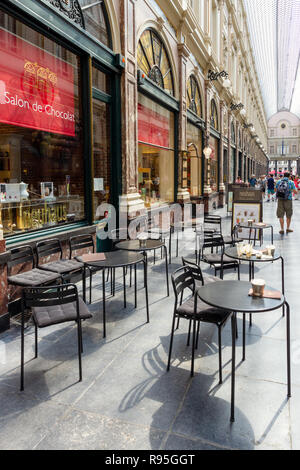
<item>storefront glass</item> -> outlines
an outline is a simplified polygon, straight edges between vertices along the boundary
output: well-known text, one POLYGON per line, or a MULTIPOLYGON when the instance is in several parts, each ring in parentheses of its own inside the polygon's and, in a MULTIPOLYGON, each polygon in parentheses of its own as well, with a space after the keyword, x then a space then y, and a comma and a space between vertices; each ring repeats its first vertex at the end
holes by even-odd
POLYGON ((187 188, 189 192, 192 197, 201 196, 202 194, 202 180, 201 176, 202 172, 202 145, 201 130, 194 125, 188 122, 187 127, 187 188))
POLYGON ((139 191, 147 207, 164 203, 174 201, 174 114, 168 110, 139 93, 138 106, 138 159, 139 191))
POLYGON ((0 12, 0 151, 5 159, 0 171, 0 194, 1 222, 6 236, 85 219, 84 202, 84 166, 82 144, 80 89, 80 58, 68 50, 4 13, 0 12))
POLYGON ((231 148, 231 152, 230 169, 230 183, 234 183, 235 182, 236 164, 236 160, 235 156, 236 154, 236 150, 233 148, 231 148))
POLYGON ((210 184, 212 191, 218 191, 218 180, 219 174, 218 167, 219 163, 218 154, 218 140, 210 135, 209 140, 209 145, 212 150, 212 152, 210 158, 210 184))

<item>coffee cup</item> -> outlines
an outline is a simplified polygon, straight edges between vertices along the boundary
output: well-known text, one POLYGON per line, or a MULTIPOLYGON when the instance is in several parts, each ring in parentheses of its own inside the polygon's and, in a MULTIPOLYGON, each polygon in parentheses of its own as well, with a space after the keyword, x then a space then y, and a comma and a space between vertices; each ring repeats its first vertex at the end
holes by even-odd
POLYGON ((252 226, 253 224, 253 219, 248 219, 248 226, 252 226))
POLYGON ((273 258, 275 253, 275 248, 277 248, 273 245, 269 245, 268 248, 268 255, 272 256, 273 258))
POLYGON ((256 258, 259 259, 263 258, 262 257, 262 253, 261 252, 257 252, 256 254, 256 258))
POLYGON ((262 297, 264 292, 265 285, 265 281, 262 279, 252 279, 251 281, 253 294, 252 295, 256 297, 262 297))

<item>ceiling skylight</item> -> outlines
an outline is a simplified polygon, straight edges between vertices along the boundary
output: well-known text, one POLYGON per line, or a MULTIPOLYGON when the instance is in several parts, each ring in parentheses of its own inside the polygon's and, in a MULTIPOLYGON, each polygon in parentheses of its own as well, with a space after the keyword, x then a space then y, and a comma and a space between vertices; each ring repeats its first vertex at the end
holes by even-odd
POLYGON ((252 46, 267 116, 268 119, 279 110, 288 110, 300 116, 300 102, 299 98, 300 92, 299 56, 300 48, 300 0, 244 0, 252 46))

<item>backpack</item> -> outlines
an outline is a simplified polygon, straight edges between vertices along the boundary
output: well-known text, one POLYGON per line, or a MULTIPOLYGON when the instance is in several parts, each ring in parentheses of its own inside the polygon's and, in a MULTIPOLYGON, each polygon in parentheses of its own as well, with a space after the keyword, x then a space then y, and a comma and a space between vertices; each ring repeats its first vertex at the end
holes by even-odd
POLYGON ((282 179, 279 183, 277 187, 277 198, 284 199, 288 199, 290 193, 290 189, 289 182, 290 181, 282 179))

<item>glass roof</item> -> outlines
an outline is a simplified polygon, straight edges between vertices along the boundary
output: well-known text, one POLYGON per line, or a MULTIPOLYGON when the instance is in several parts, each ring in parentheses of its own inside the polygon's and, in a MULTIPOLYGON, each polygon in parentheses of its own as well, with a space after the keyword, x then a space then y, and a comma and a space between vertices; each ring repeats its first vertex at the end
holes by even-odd
POLYGON ((267 116, 269 118, 278 111, 289 110, 300 117, 300 6, 300 0, 244 0, 252 46, 267 116))

